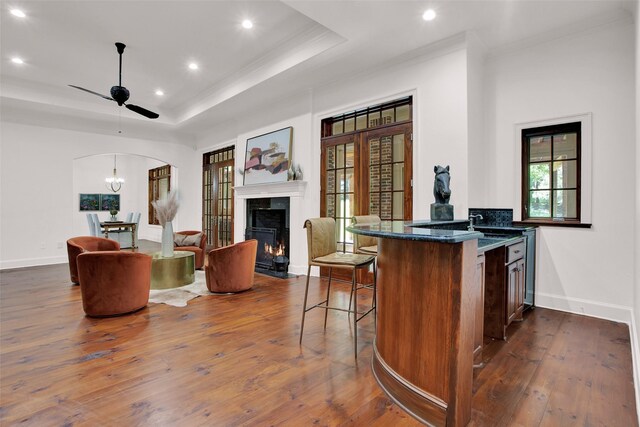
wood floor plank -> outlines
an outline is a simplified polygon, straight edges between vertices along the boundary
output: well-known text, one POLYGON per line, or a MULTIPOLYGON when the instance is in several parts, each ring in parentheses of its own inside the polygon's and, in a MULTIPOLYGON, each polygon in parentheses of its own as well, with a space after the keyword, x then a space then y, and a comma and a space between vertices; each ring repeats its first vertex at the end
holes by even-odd
MULTIPOLYGON (((305 277, 282 280, 256 273, 254 290, 236 295, 204 296, 191 300, 185 309, 155 304, 128 316, 94 320, 84 316, 79 287, 70 284, 67 264, 0 271, 0 424, 37 426, 206 425, 276 425, 289 426, 312 425, 414 426, 420 424, 382 392, 372 375, 370 364, 375 327, 372 316, 358 322, 358 360, 353 357, 353 324, 345 313, 330 312, 325 331, 321 309, 308 312, 302 346, 298 345, 305 277)), ((485 367, 474 371, 474 393, 471 426, 612 425, 637 426, 628 328, 623 324, 536 308, 509 330, 509 342, 488 341, 484 353, 485 367)), ((349 284, 335 283, 332 304, 348 305, 349 284)), ((323 300, 327 281, 311 278, 310 301, 323 300)), ((363 310, 371 303, 371 292, 359 292, 358 305, 363 310)))

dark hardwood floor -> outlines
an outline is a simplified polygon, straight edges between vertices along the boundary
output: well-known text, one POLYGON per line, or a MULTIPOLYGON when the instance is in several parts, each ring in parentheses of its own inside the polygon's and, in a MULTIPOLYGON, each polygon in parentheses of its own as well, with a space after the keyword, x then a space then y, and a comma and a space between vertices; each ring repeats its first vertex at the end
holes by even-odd
MULTIPOLYGON (((82 310, 79 288, 70 284, 67 264, 1 271, 0 281, 0 424, 45 426, 196 425, 415 425, 419 424, 385 396, 372 377, 370 365, 374 326, 371 318, 359 322, 358 339, 359 357, 354 361, 350 325, 344 313, 330 312, 326 334, 322 328, 323 315, 319 309, 308 313, 302 348, 298 344, 305 276, 284 280, 256 274, 254 290, 236 295, 206 296, 190 301, 186 309, 154 304, 130 316, 101 319, 86 318, 82 310)), ((484 356, 485 367, 475 371, 472 422, 473 426, 550 426, 586 425, 637 426, 628 329, 627 325, 537 308, 509 330, 509 342, 488 341, 484 356)), ((309 301, 320 300, 326 283, 313 278, 309 301)), ((336 298, 346 305, 349 297, 348 285, 337 285, 336 298)), ((370 302, 370 294, 361 291, 361 302, 363 306, 370 302)))

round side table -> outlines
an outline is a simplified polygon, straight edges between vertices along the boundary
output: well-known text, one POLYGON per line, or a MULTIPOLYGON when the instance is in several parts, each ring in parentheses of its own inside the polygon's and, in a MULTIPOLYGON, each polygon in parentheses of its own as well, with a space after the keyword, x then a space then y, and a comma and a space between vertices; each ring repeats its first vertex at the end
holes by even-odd
POLYGON ((174 251, 174 256, 167 258, 161 256, 161 252, 152 253, 151 282, 151 289, 167 289, 174 288, 190 284, 195 281, 195 253, 187 251, 174 251))

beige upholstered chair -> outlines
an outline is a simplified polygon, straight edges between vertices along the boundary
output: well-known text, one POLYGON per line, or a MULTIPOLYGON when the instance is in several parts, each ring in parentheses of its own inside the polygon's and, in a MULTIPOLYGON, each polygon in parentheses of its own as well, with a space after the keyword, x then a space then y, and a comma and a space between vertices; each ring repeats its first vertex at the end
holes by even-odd
POLYGON ((375 309, 374 304, 367 312, 357 313, 357 293, 358 287, 356 281, 356 269, 363 268, 368 269, 369 265, 374 265, 374 292, 375 294, 376 278, 375 257, 370 255, 343 253, 338 253, 335 235, 335 220, 331 218, 317 218, 306 220, 304 226, 307 230, 308 256, 308 267, 300 335, 300 345, 303 335, 305 316, 308 311, 314 308, 320 308, 325 309, 324 328, 326 328, 328 310, 337 310, 346 312, 353 315, 354 354, 357 359, 357 322, 375 309), (352 281, 353 307, 349 304, 347 309, 329 306, 332 272, 333 268, 351 269, 352 273, 352 281), (310 307, 307 307, 310 271, 312 266, 329 267, 329 281, 325 300, 310 307))
MULTIPOLYGON (((377 238, 375 237, 354 234, 354 253, 372 255, 377 255, 377 238)), ((381 219, 376 215, 365 215, 361 216, 352 216, 352 225, 372 225, 381 223, 381 219)))

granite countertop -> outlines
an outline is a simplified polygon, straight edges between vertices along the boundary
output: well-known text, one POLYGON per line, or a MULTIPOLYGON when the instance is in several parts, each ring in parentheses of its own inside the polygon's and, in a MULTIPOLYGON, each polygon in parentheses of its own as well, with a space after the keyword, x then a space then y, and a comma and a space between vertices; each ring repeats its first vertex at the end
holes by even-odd
POLYGON ((469 224, 469 220, 439 221, 422 220, 402 223, 398 222, 384 221, 378 224, 348 226, 347 230, 355 234, 379 237, 446 243, 458 243, 468 240, 478 239, 478 252, 483 253, 514 242, 521 238, 521 232, 535 227, 477 226, 473 232, 466 229, 469 224), (493 235, 487 238, 484 233, 493 235))
POLYGON ((379 224, 348 226, 347 230, 355 234, 377 237, 391 238, 418 241, 427 241, 443 243, 459 243, 468 240, 478 239, 484 236, 481 232, 477 231, 457 230, 430 228, 415 226, 421 223, 411 222, 403 224, 398 222, 384 221, 379 224))

